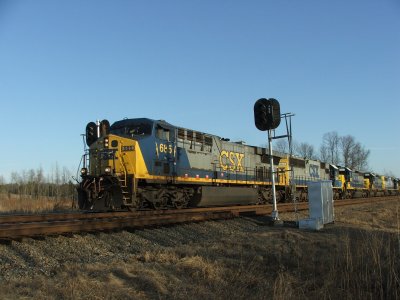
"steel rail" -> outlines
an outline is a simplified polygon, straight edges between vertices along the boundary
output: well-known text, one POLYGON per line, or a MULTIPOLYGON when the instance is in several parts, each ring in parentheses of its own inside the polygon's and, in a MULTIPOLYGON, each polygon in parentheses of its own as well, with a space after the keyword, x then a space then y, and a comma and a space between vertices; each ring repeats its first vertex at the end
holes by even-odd
POLYGON ((20 223, 43 222, 56 221, 97 219, 117 217, 144 217, 168 215, 173 215, 185 213, 211 212, 226 211, 230 211, 234 213, 245 212, 251 212, 253 211, 260 212, 269 210, 269 205, 251 205, 247 206, 218 207, 198 208, 193 208, 169 210, 142 210, 130 212, 126 211, 102 212, 85 212, 63 213, 31 214, 20 214, 0 215, 0 224, 20 223))
MULTIPOLYGON (((0 215, 0 224, 7 223, 43 222, 50 221, 59 221, 75 219, 75 220, 82 219, 94 219, 116 217, 126 217, 137 216, 135 217, 161 215, 180 214, 184 212, 190 213, 191 212, 207 211, 211 212, 224 210, 233 212, 235 214, 248 211, 249 212, 254 211, 259 212, 263 211, 270 212, 270 204, 265 205, 250 205, 242 206, 220 207, 196 208, 191 208, 171 210, 142 210, 130 212, 128 211, 100 212, 81 212, 59 213, 31 214, 14 214, 0 215)), ((350 205, 360 203, 367 203, 373 201, 387 201, 393 199, 400 199, 400 196, 392 196, 388 197, 361 198, 355 199, 335 200, 335 205, 350 205)), ((290 202, 291 203, 279 203, 279 209, 285 211, 294 204, 290 202)), ((298 209, 305 209, 307 206, 307 202, 297 202, 298 209)))
MULTIPOLYGON (((266 215, 272 213, 272 209, 271 205, 252 205, 250 206, 216 207, 204 208, 196 208, 175 210, 153 211, 117 212, 85 213, 69 213, 65 214, 57 213, 37 215, 8 215, 0 217, 0 239, 15 239, 24 237, 50 235, 107 230, 118 230, 126 228, 139 228, 147 226, 159 226, 189 222, 232 218, 244 214, 266 215)), ((395 200, 400 200, 400 196, 393 196, 389 197, 380 197, 361 199, 334 200, 335 207, 339 206, 371 203, 395 200)), ((291 212, 295 211, 295 207, 293 203, 281 203, 278 209, 282 212, 291 212)), ((308 202, 296 203, 296 210, 304 210, 308 209, 308 202)))
POLYGON ((86 219, 62 221, 23 223, 0 224, 0 239, 15 239, 23 237, 29 237, 47 235, 54 235, 70 233, 87 232, 97 231, 118 230, 126 228, 139 228, 147 226, 157 226, 188 222, 195 222, 207 220, 223 219, 232 218, 234 214, 224 211, 220 212, 206 213, 188 213, 177 215, 176 214, 146 217, 136 217, 132 216, 123 218, 119 217, 104 218, 98 219, 86 219))

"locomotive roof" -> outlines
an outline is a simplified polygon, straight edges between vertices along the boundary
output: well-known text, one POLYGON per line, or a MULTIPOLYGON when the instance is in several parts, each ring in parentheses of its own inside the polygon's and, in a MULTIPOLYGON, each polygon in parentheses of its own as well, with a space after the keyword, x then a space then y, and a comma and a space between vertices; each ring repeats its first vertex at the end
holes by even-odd
POLYGON ((188 130, 201 133, 202 134, 208 135, 211 136, 215 136, 219 138, 217 135, 213 134, 205 133, 200 131, 187 128, 176 126, 169 123, 164 120, 158 120, 157 122, 158 124, 172 127, 179 129, 188 130))
POLYGON ((111 128, 126 126, 131 124, 134 123, 142 122, 143 123, 153 123, 154 121, 154 120, 146 118, 130 118, 132 119, 125 118, 125 119, 114 122, 111 126, 111 128))
POLYGON ((220 137, 214 134, 205 133, 200 131, 186 128, 173 125, 164 120, 156 120, 148 118, 125 118, 125 119, 114 122, 111 126, 111 128, 121 127, 125 126, 129 126, 131 124, 144 123, 153 124, 155 123, 162 126, 187 130, 190 130, 204 134, 212 136, 220 137))

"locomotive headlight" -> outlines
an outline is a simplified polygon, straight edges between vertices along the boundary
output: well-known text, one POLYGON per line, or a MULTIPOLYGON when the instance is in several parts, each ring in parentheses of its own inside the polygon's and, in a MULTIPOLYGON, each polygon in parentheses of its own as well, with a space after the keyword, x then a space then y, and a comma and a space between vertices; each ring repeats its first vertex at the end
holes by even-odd
POLYGON ((109 166, 108 165, 105 169, 105 174, 109 175, 110 173, 111 175, 111 167, 109 166))
POLYGON ((81 176, 86 176, 88 172, 87 168, 82 168, 80 172, 81 172, 81 176))
POLYGON ((110 139, 106 138, 104 140, 104 147, 108 147, 109 145, 109 140, 110 139))

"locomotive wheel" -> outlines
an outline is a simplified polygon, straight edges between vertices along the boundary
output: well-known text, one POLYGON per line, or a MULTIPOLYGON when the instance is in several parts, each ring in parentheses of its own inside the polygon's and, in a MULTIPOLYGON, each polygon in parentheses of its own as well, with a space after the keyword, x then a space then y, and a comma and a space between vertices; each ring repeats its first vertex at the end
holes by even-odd
POLYGON ((272 193, 271 189, 265 188, 259 188, 258 193, 258 203, 256 204, 261 204, 259 205, 270 203, 271 205, 272 201, 272 193))
POLYGON ((276 192, 276 199, 277 203, 285 202, 285 192, 280 190, 279 190, 277 191, 276 192))
POLYGON ((161 210, 162 208, 161 201, 154 201, 153 203, 152 201, 153 208, 156 210, 161 210))
POLYGON ((186 207, 187 207, 188 203, 190 199, 193 195, 193 191, 185 189, 176 189, 178 190, 171 191, 170 194, 170 204, 173 208, 180 209, 186 207))
POLYGON ((124 206, 124 209, 125 207, 128 211, 132 212, 135 212, 136 210, 136 208, 131 206, 124 206))
POLYGON ((286 196, 286 194, 284 190, 279 190, 281 191, 278 191, 280 202, 285 202, 287 201, 286 196))
POLYGON ((153 206, 154 209, 157 210, 166 209, 167 207, 168 199, 167 195, 163 195, 161 198, 157 199, 156 199, 152 202, 153 206))
POLYGON ((174 208, 178 209, 182 209, 184 206, 182 202, 178 201, 173 201, 173 204, 174 208))
POLYGON ((292 195, 291 190, 290 188, 286 188, 285 191, 281 191, 284 193, 284 200, 285 198, 284 202, 290 202, 292 199, 292 195))

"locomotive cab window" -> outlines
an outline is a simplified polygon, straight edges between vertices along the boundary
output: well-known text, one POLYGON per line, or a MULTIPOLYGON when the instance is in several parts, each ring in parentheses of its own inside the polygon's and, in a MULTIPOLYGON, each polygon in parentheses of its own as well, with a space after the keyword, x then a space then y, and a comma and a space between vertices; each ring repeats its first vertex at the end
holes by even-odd
POLYGON ((167 128, 163 127, 159 125, 157 125, 156 130, 156 137, 163 140, 170 141, 171 136, 172 138, 171 130, 167 128))
POLYGON ((115 124, 112 125, 110 129, 110 133, 113 134, 122 136, 133 137, 144 136, 151 135, 152 131, 152 124, 147 122, 142 122, 134 120, 128 120, 124 121, 121 121, 115 124))

